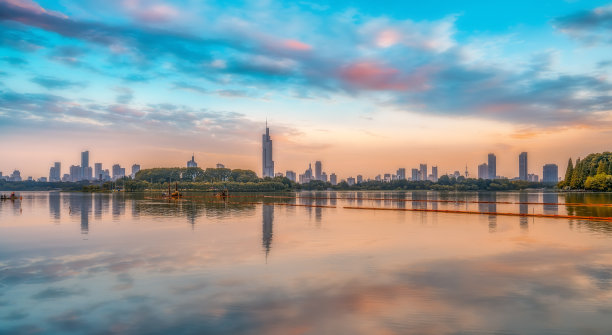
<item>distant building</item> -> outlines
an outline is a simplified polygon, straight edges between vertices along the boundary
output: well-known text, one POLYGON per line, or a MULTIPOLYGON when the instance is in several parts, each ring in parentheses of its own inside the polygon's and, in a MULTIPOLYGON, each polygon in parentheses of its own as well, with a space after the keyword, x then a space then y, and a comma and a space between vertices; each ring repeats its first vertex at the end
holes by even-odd
POLYGON ((315 164, 315 179, 317 180, 321 180, 322 174, 322 165, 321 161, 316 161, 315 164))
POLYGON ((419 172, 419 170, 415 168, 414 167, 411 171, 411 179, 412 181, 416 181, 420 178, 418 178, 419 172))
POLYGON ((275 177, 282 177, 280 178, 284 177, 283 173, 281 172, 277 172, 276 174, 275 172, 275 177))
POLYGON ((384 181, 386 182, 390 182, 392 180, 391 175, 390 173, 386 173, 385 175, 384 173, 384 181))
POLYGON ((326 172, 322 172, 321 177, 321 181, 326 182, 328 182, 328 176, 326 172))
POLYGON ((61 181, 61 162, 55 162, 53 167, 50 168, 49 177, 49 182, 57 182, 61 181))
POLYGON ((139 164, 135 164, 133 165, 132 166, 132 170, 131 177, 134 178, 135 178, 136 173, 138 173, 139 172, 141 168, 139 164))
POLYGON ((63 182, 67 182, 71 181, 71 179, 69 174, 64 174, 62 177, 61 181, 63 182))
POLYGON ((396 173, 397 175, 397 179, 402 180, 406 179, 406 172, 405 168, 399 168, 396 173))
POLYGON ((351 177, 347 178, 347 183, 350 187, 351 186, 355 184, 355 178, 351 177))
POLYGON ((555 164, 547 164, 543 166, 543 175, 542 182, 545 183, 557 183, 558 181, 558 166, 555 164))
POLYGON ((335 173, 332 173, 329 178, 330 178, 330 183, 333 185, 337 185, 337 177, 335 173))
POLYGON ((438 167, 436 166, 432 166, 432 179, 430 179, 434 182, 437 182, 438 180, 438 167))
POLYGON ((356 179, 356 183, 359 184, 361 184, 363 181, 363 176, 361 175, 357 175, 356 179))
POLYGON ((459 171, 454 171, 453 175, 455 178, 459 178, 461 175, 459 171))
POLYGON ((81 166, 71 165, 69 170, 70 176, 70 181, 75 182, 82 180, 82 170, 81 166))
POLYGON ((84 180, 91 180, 92 178, 92 170, 90 166, 89 165, 89 151, 85 151, 81 153, 81 168, 82 170, 81 175, 81 179, 84 180))
POLYGON ((519 180, 528 180, 528 157, 527 152, 521 152, 519 156, 519 180))
POLYGON ((538 182, 539 180, 539 176, 534 174, 528 174, 527 177, 527 181, 532 182, 538 182))
POLYGON ((273 156, 272 141, 269 134, 269 129, 266 121, 266 133, 262 135, 262 177, 274 177, 274 165, 273 156))
POLYGON ((95 163, 94 166, 94 179, 96 180, 100 180, 104 179, 102 177, 103 170, 102 167, 102 163, 95 163))
POLYGON ((487 163, 483 163, 483 164, 478 165, 478 178, 481 179, 488 179, 488 167, 487 163))
POLYGON ((217 163, 216 166, 216 168, 225 168, 225 165, 220 163, 217 163))
POLYGON ((187 167, 190 168, 194 168, 198 166, 196 162, 195 163, 194 154, 192 154, 192 156, 191 160, 187 162, 187 167))
POLYGON ((10 181, 22 181, 22 178, 19 170, 14 170, 12 174, 10 175, 9 180, 10 181))
POLYGON ((427 164, 420 164, 419 173, 419 180, 427 180, 428 175, 428 171, 427 164))
POLYGON ((296 182, 296 173, 294 171, 288 170, 287 170, 285 174, 286 178, 294 182, 296 182))
POLYGON ((382 179, 380 174, 379 173, 376 177, 375 175, 375 181, 381 181, 382 179))
POLYGON ((33 181, 33 177, 32 176, 28 176, 27 179, 27 181, 33 181))
POLYGON ((116 180, 125 177, 125 168, 123 168, 118 164, 116 164, 112 166, 112 176, 113 180, 116 180))
POLYGON ((488 165, 487 163, 488 169, 488 179, 496 179, 496 158, 495 154, 491 153, 489 153, 488 156, 488 165))
POLYGON ((41 182, 46 182, 48 181, 46 177, 41 177, 36 181, 41 182))

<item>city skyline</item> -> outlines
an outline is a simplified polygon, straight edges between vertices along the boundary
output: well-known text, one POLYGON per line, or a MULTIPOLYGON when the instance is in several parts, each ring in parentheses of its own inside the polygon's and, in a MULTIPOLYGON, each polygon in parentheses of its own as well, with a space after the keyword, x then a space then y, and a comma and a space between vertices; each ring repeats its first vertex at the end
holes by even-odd
POLYGON ((0 49, 0 139, 14 144, 0 147, 0 171, 21 170, 23 175, 44 176, 55 161, 61 161, 64 169, 79 162, 72 153, 92 149, 100 161, 129 167, 135 160, 143 166, 179 166, 192 154, 202 158, 201 167, 219 162, 260 172, 259 139, 262 122, 266 117, 274 124, 276 171, 297 170, 304 162, 320 160, 339 175, 375 174, 424 163, 438 166, 440 174, 467 169, 475 176, 484 155, 496 152, 498 175, 516 177, 516 159, 519 152, 529 152, 529 174, 541 175, 540 166, 553 162, 564 172, 567 159, 610 150, 612 49, 605 33, 605 21, 612 9, 607 1, 554 1, 554 5, 520 1, 504 4, 446 2, 443 6, 399 2, 376 7, 367 2, 325 2, 316 6, 281 2, 260 4, 200 5, 169 1, 142 1, 78 2, 0 0, 0 24, 6 34, 0 49), (506 14, 491 21, 488 14, 502 11, 506 14))

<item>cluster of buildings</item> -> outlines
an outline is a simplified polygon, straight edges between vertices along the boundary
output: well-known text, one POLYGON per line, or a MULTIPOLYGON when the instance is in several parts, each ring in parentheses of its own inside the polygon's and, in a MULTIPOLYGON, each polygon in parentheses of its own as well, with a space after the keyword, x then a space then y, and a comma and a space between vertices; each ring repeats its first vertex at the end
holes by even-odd
MULTIPOLYGON (((66 173, 62 175, 61 166, 61 162, 55 162, 53 166, 50 168, 48 182, 58 182, 99 181, 108 181, 120 179, 126 176, 126 169, 118 164, 114 164, 110 169, 104 169, 102 163, 94 163, 93 169, 90 165, 89 160, 89 151, 85 151, 81 153, 81 165, 71 165, 66 173)), ((133 164, 130 176, 134 177, 137 172, 140 171, 140 164, 133 164)))
MULTIPOLYGON (((480 164, 478 167, 478 178, 483 179, 507 179, 504 177, 497 175, 496 170, 497 163, 495 154, 491 153, 488 155, 488 159, 487 163, 480 164)), ((518 159, 518 166, 519 174, 518 178, 514 178, 513 180, 522 180, 532 182, 540 182, 540 177, 536 174, 532 174, 528 173, 528 152, 520 152, 518 159)), ((542 177, 541 182, 546 183, 556 183, 559 181, 558 170, 558 166, 555 164, 545 164, 542 169, 542 177)))
MULTIPOLYGON (((375 176, 374 181, 390 182, 396 180, 427 181, 438 182, 438 166, 431 166, 431 173, 428 173, 428 164, 420 164, 419 168, 412 168, 408 176, 405 168, 399 168, 395 174, 389 173, 375 176)), ((295 171, 287 170, 284 176, 294 182, 305 183, 315 180, 329 182, 333 185, 338 184, 338 179, 335 173, 331 173, 328 181, 328 174, 322 170, 322 165, 321 161, 316 161, 315 164, 314 174, 311 163, 302 175, 296 176, 295 171)), ((274 162, 272 156, 272 141, 270 135, 269 129, 266 122, 266 132, 262 136, 262 173, 263 177, 268 177, 283 176, 281 172, 274 173, 274 162)), ((482 164, 478 165, 478 179, 508 179, 497 174, 497 159, 495 154, 490 153, 487 158, 487 162, 482 164)), ((519 154, 519 177, 514 180, 522 180, 539 183, 540 179, 538 175, 528 173, 528 155, 526 151, 519 154)), ((543 166, 542 182, 547 183, 555 183, 559 181, 558 172, 558 166, 555 164, 547 164, 543 166)), ((345 180, 349 185, 358 184, 372 179, 364 180, 363 175, 357 175, 355 179, 352 175, 345 180)), ((458 178, 463 175, 458 171, 455 171, 447 176, 458 178)), ((468 179, 469 174, 466 166, 463 176, 468 179)))

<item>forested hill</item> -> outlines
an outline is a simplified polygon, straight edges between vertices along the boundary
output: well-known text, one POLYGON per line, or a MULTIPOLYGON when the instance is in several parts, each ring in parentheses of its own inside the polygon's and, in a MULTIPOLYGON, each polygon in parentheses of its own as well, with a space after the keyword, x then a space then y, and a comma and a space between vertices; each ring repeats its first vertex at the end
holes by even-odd
POLYGON ((612 152, 598 153, 590 154, 582 160, 579 157, 574 165, 570 157, 564 180, 558 184, 559 189, 572 190, 583 189, 597 191, 612 191, 612 152))

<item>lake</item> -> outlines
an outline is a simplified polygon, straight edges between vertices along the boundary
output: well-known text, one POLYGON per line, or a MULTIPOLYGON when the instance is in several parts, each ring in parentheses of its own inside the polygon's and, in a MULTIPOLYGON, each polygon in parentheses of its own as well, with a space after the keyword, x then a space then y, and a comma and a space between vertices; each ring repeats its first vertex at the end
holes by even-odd
POLYGON ((225 201, 197 192, 180 201, 159 199, 157 194, 102 194, 43 192, 22 192, 23 201, 0 201, 0 334, 127 334, 488 334, 612 334, 612 221, 538 217, 544 215, 612 217, 612 194, 598 193, 508 192, 415 192, 308 192, 261 195, 237 194, 225 201), (530 216, 428 212, 414 212, 409 209, 520 213, 530 216), (393 208, 389 210, 350 209, 344 207, 393 208))

